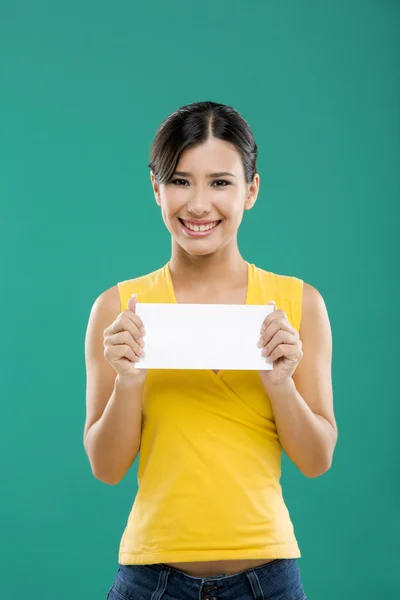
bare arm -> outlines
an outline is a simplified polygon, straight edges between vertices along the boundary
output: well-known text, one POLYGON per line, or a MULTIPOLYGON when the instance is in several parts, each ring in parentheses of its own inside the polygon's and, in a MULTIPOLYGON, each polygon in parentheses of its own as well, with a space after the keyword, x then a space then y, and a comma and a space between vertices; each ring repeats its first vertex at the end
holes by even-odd
POLYGON ((113 485, 122 480, 137 456, 140 446, 141 424, 141 399, 143 385, 133 381, 124 381, 122 375, 117 375, 113 392, 100 419, 91 426, 86 434, 85 441, 85 448, 95 477, 104 482, 113 485))
POLYGON ((273 406, 278 433, 282 446, 288 456, 305 476, 312 478, 317 477, 328 471, 331 466, 335 446, 337 439, 337 431, 333 424, 325 417, 313 411, 298 390, 293 379, 285 385, 269 389, 268 392, 273 406))
POLYGON ((98 479, 111 485, 118 483, 124 476, 134 461, 140 448, 142 395, 145 380, 141 377, 124 376, 117 373, 104 355, 103 332, 116 318, 121 311, 118 290, 116 285, 98 297, 91 310, 85 341, 85 349, 87 380, 86 395, 86 420, 84 434, 84 445, 94 476, 98 479))
POLYGON ((290 381, 283 385, 271 386, 267 389, 273 408, 278 432, 283 448, 288 456, 307 477, 317 477, 327 471, 331 466, 338 435, 338 431, 334 413, 331 369, 332 351, 332 338, 329 318, 324 301, 321 295, 314 287, 304 283, 304 289, 300 335, 302 342, 303 356, 290 381))

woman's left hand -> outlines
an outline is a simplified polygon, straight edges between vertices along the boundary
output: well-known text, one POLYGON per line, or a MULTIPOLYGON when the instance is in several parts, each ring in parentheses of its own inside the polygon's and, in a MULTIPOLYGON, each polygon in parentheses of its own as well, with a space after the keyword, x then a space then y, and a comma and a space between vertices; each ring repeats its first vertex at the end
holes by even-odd
POLYGON ((261 335, 258 345, 262 350, 262 354, 268 360, 273 361, 273 370, 260 370, 260 375, 263 382, 266 387, 279 385, 287 383, 291 378, 300 361, 303 356, 302 345, 298 331, 289 323, 286 314, 283 310, 278 310, 274 301, 271 301, 267 304, 274 304, 274 311, 267 316, 264 321, 261 330, 261 335))

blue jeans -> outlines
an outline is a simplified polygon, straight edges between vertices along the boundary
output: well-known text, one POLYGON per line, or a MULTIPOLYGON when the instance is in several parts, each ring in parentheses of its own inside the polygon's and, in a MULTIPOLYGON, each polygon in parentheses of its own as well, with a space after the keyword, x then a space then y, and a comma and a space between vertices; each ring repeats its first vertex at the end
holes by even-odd
POLYGON ((275 559, 255 568, 250 568, 233 575, 222 574, 217 576, 197 577, 189 575, 179 570, 160 563, 148 565, 120 565, 114 581, 108 593, 106 600, 281 600, 307 600, 300 578, 300 570, 296 559, 275 559))

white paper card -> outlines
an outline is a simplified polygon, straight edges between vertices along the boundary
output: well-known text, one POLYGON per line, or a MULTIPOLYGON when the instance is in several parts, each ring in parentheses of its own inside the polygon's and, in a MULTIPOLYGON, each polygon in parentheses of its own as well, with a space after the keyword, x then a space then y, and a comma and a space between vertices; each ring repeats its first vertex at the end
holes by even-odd
POLYGON ((269 370, 273 368, 273 363, 266 360, 257 344, 260 337, 260 330, 266 316, 274 310, 272 305, 185 304, 181 303, 138 303, 136 305, 136 312, 142 320, 146 331, 144 338, 144 355, 135 363, 138 368, 163 369, 257 370, 269 370))

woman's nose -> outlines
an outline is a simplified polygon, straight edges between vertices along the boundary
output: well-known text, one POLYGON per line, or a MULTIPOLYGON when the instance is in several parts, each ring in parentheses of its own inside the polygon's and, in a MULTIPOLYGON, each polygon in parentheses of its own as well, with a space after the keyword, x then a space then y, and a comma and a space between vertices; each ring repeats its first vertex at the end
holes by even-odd
POLYGON ((195 217, 200 218, 205 215, 207 215, 210 211, 206 208, 196 207, 192 207, 188 206, 188 213, 195 217))
POLYGON ((188 212, 194 216, 198 217, 202 217, 204 215, 209 213, 211 209, 211 204, 203 199, 203 200, 199 199, 199 197, 196 201, 189 202, 188 205, 188 212))

